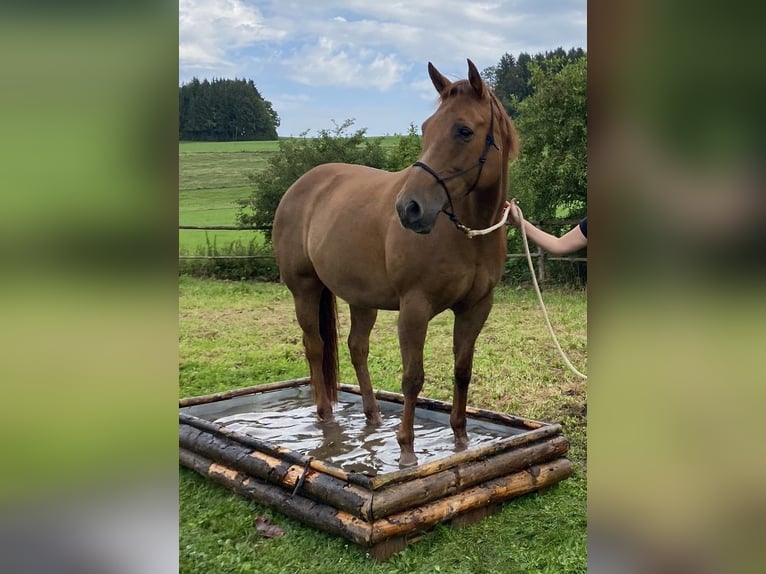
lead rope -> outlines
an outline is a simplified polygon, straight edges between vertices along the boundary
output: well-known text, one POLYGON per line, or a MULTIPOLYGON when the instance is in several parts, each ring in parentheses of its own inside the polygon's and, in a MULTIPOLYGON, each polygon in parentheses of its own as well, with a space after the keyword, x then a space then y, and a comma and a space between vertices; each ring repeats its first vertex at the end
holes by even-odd
POLYGON ((469 239, 471 239, 476 236, 486 235, 501 227, 506 223, 511 207, 510 203, 506 201, 504 211, 500 221, 490 227, 480 230, 474 230, 469 228, 455 220, 452 221, 460 230, 464 232, 469 239))
MULTIPOLYGON (((540 291, 532 261, 524 226, 524 217, 521 209, 516 202, 515 198, 510 201, 517 206, 520 222, 519 229, 520 227, 523 244, 533 283, 538 299, 548 330, 559 353, 564 362, 574 374, 583 379, 587 380, 587 376, 576 369, 572 364, 562 349, 554 332, 540 291)), ((510 208, 510 203, 507 207, 510 208)))

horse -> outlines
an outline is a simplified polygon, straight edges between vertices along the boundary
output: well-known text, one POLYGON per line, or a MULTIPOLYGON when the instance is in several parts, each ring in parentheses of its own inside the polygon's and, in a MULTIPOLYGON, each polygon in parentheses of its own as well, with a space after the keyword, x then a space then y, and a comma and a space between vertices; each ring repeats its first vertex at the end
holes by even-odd
POLYGON ((319 422, 332 419, 332 404, 337 401, 338 367, 336 296, 349 304, 351 321, 348 347, 360 390, 367 424, 379 425, 382 421, 368 371, 369 337, 379 310, 399 310, 397 329, 402 362, 403 415, 397 432, 400 468, 416 465, 413 426, 416 400, 424 384, 423 353, 428 324, 433 317, 449 308, 454 314, 454 383, 450 422, 457 449, 467 447, 466 406, 476 340, 492 308, 494 287, 502 277, 506 255, 506 236, 502 222, 508 186, 508 162, 518 155, 518 138, 513 122, 469 58, 468 79, 450 81, 429 61, 427 70, 438 95, 438 109, 422 124, 422 152, 417 162, 397 173, 356 165, 329 162, 309 170, 285 192, 274 215, 272 240, 281 279, 293 295, 297 320, 301 330, 319 422), (500 230, 473 237, 470 230, 492 225, 500 230))

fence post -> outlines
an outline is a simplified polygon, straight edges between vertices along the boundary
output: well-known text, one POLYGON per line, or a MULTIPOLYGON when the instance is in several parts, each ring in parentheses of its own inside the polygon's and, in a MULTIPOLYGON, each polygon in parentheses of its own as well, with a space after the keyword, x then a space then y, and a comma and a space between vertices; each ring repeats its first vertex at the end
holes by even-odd
POLYGON ((538 278, 538 282, 541 283, 545 282, 546 275, 545 270, 545 253, 540 246, 537 246, 537 250, 538 278))

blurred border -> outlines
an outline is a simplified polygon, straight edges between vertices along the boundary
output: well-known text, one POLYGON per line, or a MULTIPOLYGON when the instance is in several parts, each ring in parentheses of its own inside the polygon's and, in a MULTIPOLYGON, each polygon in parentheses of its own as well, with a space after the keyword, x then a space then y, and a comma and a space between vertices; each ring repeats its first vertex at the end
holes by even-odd
POLYGON ((762 133, 766 77, 758 46, 765 8, 755 3, 653 2, 589 1, 589 352, 589 572, 763 572, 766 565, 758 531, 766 515, 766 463, 760 455, 766 375, 762 360, 766 325, 766 301, 764 297, 764 139, 762 133))
POLYGON ((151 2, 11 3, 0 10, 0 123, 2 127, 0 184, 0 256, 3 278, 0 284, 0 380, 3 386, 2 431, 4 471, 0 475, 0 572, 164 572, 177 571, 177 97, 178 10, 176 2, 151 2))

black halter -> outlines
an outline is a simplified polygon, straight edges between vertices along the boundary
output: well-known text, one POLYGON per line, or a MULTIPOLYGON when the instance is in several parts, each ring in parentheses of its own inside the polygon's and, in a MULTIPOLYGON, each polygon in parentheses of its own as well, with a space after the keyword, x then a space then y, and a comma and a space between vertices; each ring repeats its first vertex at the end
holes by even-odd
POLYGON ((483 167, 486 161, 490 147, 493 147, 499 151, 500 148, 496 144, 493 133, 494 123, 494 107, 490 99, 490 125, 485 140, 485 145, 482 153, 477 163, 470 167, 446 177, 442 177, 434 170, 426 164, 420 161, 413 162, 413 167, 420 167, 434 177, 444 190, 447 196, 449 204, 449 210, 442 208, 442 210, 458 229, 465 232, 468 228, 463 224, 459 220, 455 213, 452 199, 446 184, 446 181, 459 177, 478 167, 477 175, 472 185, 465 194, 465 197, 472 192, 479 181, 483 167))

